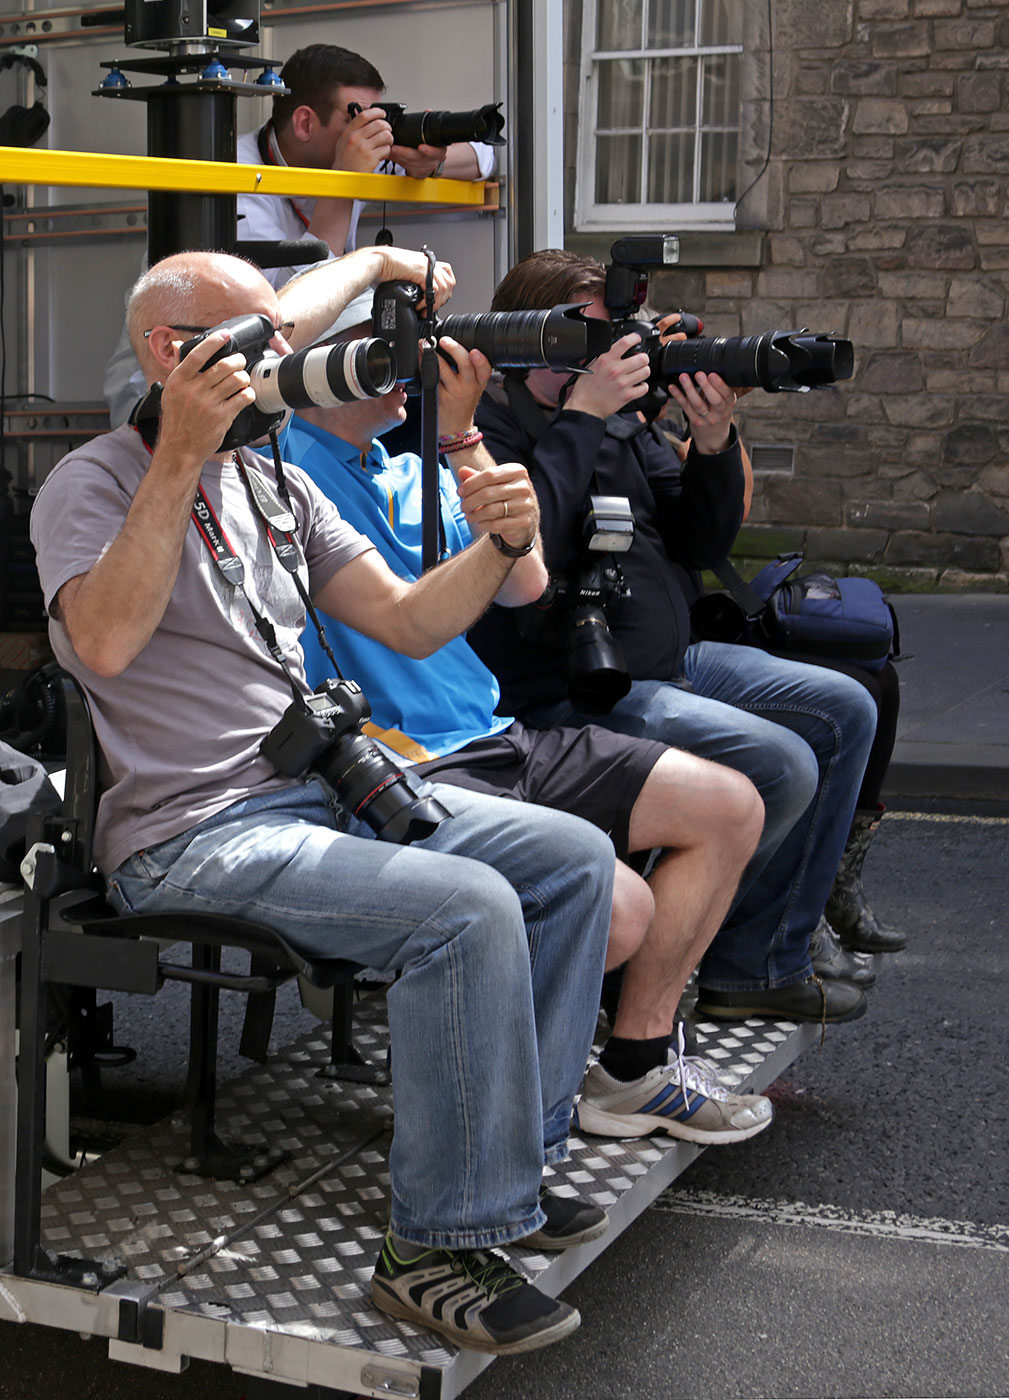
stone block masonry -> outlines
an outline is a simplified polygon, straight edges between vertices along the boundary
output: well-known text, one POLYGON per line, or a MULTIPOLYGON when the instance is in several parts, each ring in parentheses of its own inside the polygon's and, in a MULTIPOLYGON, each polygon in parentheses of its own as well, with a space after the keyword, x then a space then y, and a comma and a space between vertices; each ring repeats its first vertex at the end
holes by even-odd
POLYGON ((757 477, 753 511, 739 543, 739 559, 756 564, 775 553, 784 538, 818 564, 879 577, 891 589, 981 588, 1009 592, 1009 8, 999 0, 771 0, 773 52, 752 55, 774 79, 770 118, 766 92, 743 121, 762 123, 754 138, 769 145, 766 198, 747 197, 737 213, 737 228, 765 233, 763 265, 684 270, 653 279, 655 305, 686 306, 685 288, 699 295, 706 334, 736 335, 804 325, 854 340, 855 378, 824 392, 801 396, 755 392, 741 401, 739 414, 744 441, 794 447, 794 472, 757 477))

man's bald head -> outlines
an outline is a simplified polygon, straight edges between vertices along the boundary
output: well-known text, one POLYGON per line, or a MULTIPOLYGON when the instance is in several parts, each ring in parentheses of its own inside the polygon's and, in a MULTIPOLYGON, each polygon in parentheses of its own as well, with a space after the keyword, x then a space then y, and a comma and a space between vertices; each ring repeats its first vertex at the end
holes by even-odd
MULTIPOLYGON (((149 381, 163 377, 164 366, 153 353, 145 332, 157 327, 199 327, 208 329, 233 316, 262 312, 279 324, 280 316, 276 293, 257 267, 243 259, 217 252, 190 251, 172 255, 160 261, 142 275, 134 285, 127 304, 126 323, 131 344, 149 381)), ((174 339, 188 339, 196 332, 178 330, 174 339)))

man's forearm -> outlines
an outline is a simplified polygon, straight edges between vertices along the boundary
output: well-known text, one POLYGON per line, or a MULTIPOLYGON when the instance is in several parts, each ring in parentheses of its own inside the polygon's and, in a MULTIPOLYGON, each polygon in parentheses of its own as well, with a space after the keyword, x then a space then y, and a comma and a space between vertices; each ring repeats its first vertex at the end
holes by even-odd
POLYGON ((151 468, 141 482, 117 538, 87 574, 65 583, 58 596, 56 611, 80 660, 98 675, 116 676, 126 669, 147 644, 162 619, 176 582, 201 463, 192 471, 159 474, 153 459, 151 468))
POLYGON ((285 285, 278 293, 284 320, 294 324, 287 339, 294 350, 312 345, 326 332, 349 302, 376 283, 381 276, 382 258, 380 250, 373 248, 363 248, 322 264, 285 285))
POLYGON ((418 657, 430 655, 455 637, 465 632, 486 610, 507 581, 516 562, 500 552, 488 538, 482 538, 457 555, 424 574, 407 592, 401 605, 404 627, 404 641, 408 641, 408 654, 418 657))
POLYGON ((338 258, 344 255, 353 212, 354 200, 347 198, 319 198, 316 202, 312 217, 308 226, 308 231, 312 236, 320 239, 328 245, 332 253, 338 258))

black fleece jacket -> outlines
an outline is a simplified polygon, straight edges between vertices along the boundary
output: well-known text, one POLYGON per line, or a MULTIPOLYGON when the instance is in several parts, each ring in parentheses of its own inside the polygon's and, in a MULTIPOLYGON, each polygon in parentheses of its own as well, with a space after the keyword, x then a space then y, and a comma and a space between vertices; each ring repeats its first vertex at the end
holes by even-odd
MULTIPOLYGON (((720 562, 728 554, 742 521, 744 479, 741 453, 734 428, 728 448, 716 455, 700 456, 692 447, 684 465, 659 431, 644 426, 634 413, 615 414, 606 420, 566 408, 551 414, 537 405, 522 382, 511 378, 506 386, 492 385, 481 401, 475 417, 489 451, 498 462, 520 461, 527 467, 539 498, 546 563, 552 574, 562 574, 583 557, 582 525, 590 494, 625 496, 630 502, 636 523, 632 547, 618 558, 630 593, 607 618, 611 632, 618 639, 633 680, 669 680, 678 677, 689 638, 688 604, 697 594, 696 572, 720 562)), ((560 647, 527 641, 520 631, 526 610, 493 606, 469 633, 469 640, 502 684, 501 712, 521 715, 528 708, 558 700, 565 696, 564 658, 560 647)))

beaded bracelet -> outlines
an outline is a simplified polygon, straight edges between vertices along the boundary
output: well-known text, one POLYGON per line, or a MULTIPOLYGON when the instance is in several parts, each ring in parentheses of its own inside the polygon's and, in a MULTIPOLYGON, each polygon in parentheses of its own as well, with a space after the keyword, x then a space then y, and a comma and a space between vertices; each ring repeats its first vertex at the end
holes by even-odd
POLYGON ((441 453, 454 453, 475 446, 483 440, 483 433, 476 429, 470 429, 460 433, 446 435, 438 437, 438 448, 441 453))

